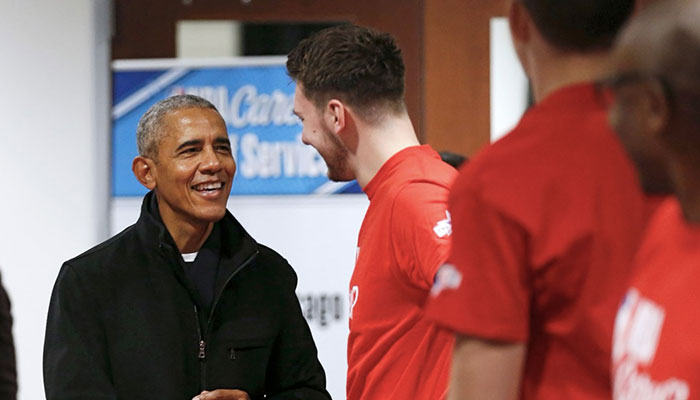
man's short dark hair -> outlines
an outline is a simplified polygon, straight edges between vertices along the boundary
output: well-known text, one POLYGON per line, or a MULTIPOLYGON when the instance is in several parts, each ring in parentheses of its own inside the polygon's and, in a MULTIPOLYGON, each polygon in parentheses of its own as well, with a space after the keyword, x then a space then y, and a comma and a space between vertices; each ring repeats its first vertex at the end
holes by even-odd
POLYGON ((634 8, 634 0, 520 0, 528 11, 538 29, 548 43, 564 51, 585 52, 610 49, 618 32, 628 19, 634 8))
POLYGON ((387 107, 391 110, 398 112, 404 110, 404 78, 405 68, 400 50, 391 34, 378 32, 372 29, 349 24, 345 24, 323 30, 300 42, 298 46, 289 53, 286 65, 290 77, 302 85, 304 94, 308 98, 317 106, 321 106, 332 98, 337 98, 369 117, 378 111, 385 112, 387 107))

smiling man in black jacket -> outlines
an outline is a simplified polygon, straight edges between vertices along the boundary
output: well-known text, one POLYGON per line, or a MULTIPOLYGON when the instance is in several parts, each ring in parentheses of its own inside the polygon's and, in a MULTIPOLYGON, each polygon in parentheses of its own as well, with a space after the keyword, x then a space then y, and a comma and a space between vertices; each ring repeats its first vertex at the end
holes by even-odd
POLYGON ((317 357, 316 348, 295 296, 296 275, 287 262, 272 250, 255 242, 225 208, 236 168, 224 121, 211 103, 195 96, 181 94, 162 101, 150 108, 142 118, 137 129, 138 154, 133 163, 134 176, 151 191, 145 196, 139 221, 116 236, 62 265, 51 299, 44 351, 44 379, 47 400, 90 399, 204 399, 330 399, 325 389, 325 375, 317 357))

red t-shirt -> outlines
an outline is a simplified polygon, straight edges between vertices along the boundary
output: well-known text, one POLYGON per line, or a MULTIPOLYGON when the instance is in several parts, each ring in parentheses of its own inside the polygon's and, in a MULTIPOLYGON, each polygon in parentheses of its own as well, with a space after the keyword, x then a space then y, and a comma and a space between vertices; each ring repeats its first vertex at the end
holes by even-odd
POLYGON ((453 340, 451 333, 440 329, 424 318, 423 307, 432 284, 435 272, 446 259, 449 252, 451 225, 447 209, 449 186, 456 176, 456 170, 442 161, 437 153, 428 146, 407 147, 385 162, 364 190, 371 201, 359 233, 356 265, 350 283, 350 318, 349 322, 347 400, 390 399, 440 399, 446 391, 453 340))
POLYGON ((558 90, 527 112, 512 132, 485 150, 463 169, 454 184, 450 198, 450 210, 454 223, 453 248, 449 261, 439 273, 427 311, 430 318, 459 333, 487 339, 526 343, 527 350, 521 388, 523 399, 573 399, 610 398, 610 350, 615 312, 627 286, 633 257, 649 212, 632 166, 614 135, 608 127, 605 110, 599 105, 593 85, 581 84, 558 90))
POLYGON ((669 199, 659 209, 650 226, 645 240, 638 254, 636 271, 630 288, 617 314, 613 347, 614 385, 614 398, 620 400, 643 399, 667 399, 680 400, 700 398, 700 295, 697 290, 700 283, 700 225, 687 223, 683 218, 679 203, 674 199, 669 199))

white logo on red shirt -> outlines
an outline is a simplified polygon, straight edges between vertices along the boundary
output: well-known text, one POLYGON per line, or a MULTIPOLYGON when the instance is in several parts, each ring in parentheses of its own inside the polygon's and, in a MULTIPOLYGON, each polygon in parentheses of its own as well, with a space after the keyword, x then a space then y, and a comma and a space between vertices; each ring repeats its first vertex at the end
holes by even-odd
POLYGON ((358 286, 354 285, 351 289, 349 293, 349 305, 350 303, 349 318, 352 319, 353 317, 353 311, 355 304, 356 304, 359 297, 359 290, 358 286))
POLYGON ((646 399, 653 400, 660 399, 687 400, 689 396, 689 386, 685 381, 672 377, 663 381, 654 381, 648 373, 640 371, 640 367, 647 367, 652 364, 656 354, 665 317, 665 311, 661 306, 652 301, 641 296, 638 290, 632 288, 628 292, 618 311, 615 323, 613 343, 614 383, 614 398, 618 400, 646 399))
POLYGON ((441 220, 437 222, 433 229, 433 230, 438 237, 441 238, 451 235, 452 231, 451 218, 449 211, 445 211, 446 219, 441 220))
POLYGON ((446 263, 441 266, 436 274, 435 281, 431 289, 431 296, 437 296, 442 290, 449 289, 457 289, 461 285, 462 279, 462 274, 458 271, 454 265, 446 263))

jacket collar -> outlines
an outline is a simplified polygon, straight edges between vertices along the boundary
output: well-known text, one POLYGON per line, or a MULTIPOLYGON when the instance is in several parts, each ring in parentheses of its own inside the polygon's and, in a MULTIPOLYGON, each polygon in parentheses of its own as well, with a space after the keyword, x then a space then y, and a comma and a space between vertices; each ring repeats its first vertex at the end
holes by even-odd
MULTIPOLYGON (((219 225, 221 233, 221 248, 220 273, 226 276, 230 273, 234 273, 245 261, 257 254, 259 245, 245 230, 227 209, 225 216, 215 223, 219 225)), ((172 237, 166 228, 160 216, 155 191, 149 191, 143 199, 140 216, 135 226, 140 242, 152 251, 164 252, 169 259, 176 258, 174 264, 180 267, 180 253, 172 237)))

